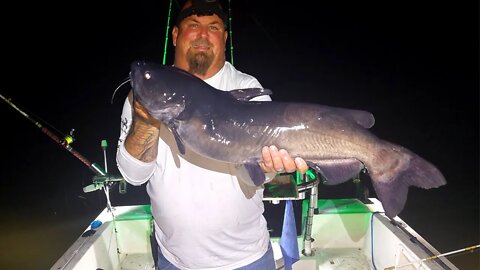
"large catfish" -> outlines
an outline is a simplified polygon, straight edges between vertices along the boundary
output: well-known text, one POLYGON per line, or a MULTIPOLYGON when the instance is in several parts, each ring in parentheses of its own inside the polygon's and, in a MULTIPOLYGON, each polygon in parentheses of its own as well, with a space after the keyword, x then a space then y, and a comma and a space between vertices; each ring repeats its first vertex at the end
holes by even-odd
POLYGON ((368 130, 374 123, 374 115, 365 111, 339 108, 307 103, 247 101, 253 97, 272 93, 264 89, 241 89, 230 91, 221 91, 212 87, 202 80, 178 68, 141 61, 134 61, 131 66, 130 78, 135 99, 142 104, 151 115, 168 126, 175 137, 179 153, 184 154, 187 148, 209 158, 233 164, 248 172, 254 185, 259 186, 264 182, 265 176, 258 164, 263 146, 273 145, 287 150, 291 156, 303 158, 311 168, 324 176, 328 184, 335 185, 351 179, 364 169, 368 172, 377 195, 389 217, 397 216, 405 205, 409 186, 414 186, 426 189, 438 187, 446 183, 442 174, 435 166, 403 147, 378 138, 368 130))

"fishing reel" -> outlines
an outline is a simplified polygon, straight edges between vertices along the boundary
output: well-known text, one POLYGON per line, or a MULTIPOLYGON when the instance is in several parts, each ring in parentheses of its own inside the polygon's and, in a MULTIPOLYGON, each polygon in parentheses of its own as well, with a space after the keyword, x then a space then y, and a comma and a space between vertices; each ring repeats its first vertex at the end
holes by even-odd
POLYGON ((83 188, 84 193, 95 191, 104 188, 109 188, 118 182, 119 184, 119 194, 126 194, 127 190, 127 183, 123 177, 119 176, 113 176, 108 174, 107 158, 106 151, 108 144, 106 140, 101 140, 101 146, 103 150, 104 156, 104 170, 94 162, 91 167, 95 168, 96 175, 93 177, 92 184, 83 188))
POLYGON ((93 183, 83 188, 84 193, 86 193, 102 189, 102 188, 106 187, 110 188, 111 187, 118 182, 119 186, 119 193, 122 194, 126 194, 127 192, 127 183, 123 177, 113 176, 105 175, 107 176, 94 176, 92 181, 93 183))

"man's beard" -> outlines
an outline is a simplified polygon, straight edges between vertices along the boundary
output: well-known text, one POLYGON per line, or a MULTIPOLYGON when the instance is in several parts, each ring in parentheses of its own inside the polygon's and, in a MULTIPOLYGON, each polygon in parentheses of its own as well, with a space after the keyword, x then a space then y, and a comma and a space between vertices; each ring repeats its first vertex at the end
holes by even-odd
POLYGON ((212 64, 213 62, 214 56, 212 52, 199 52, 195 53, 190 50, 189 50, 187 54, 187 60, 189 67, 188 71, 193 74, 204 75, 206 75, 207 71, 212 64))

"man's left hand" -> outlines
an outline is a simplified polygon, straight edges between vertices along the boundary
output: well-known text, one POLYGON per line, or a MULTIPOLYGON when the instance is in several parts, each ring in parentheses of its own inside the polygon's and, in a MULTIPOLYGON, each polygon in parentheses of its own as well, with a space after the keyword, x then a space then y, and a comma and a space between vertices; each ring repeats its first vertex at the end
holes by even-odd
POLYGON ((262 156, 263 160, 259 164, 262 169, 265 173, 276 172, 278 173, 287 172, 289 173, 297 171, 302 174, 302 175, 306 173, 309 167, 303 159, 299 157, 293 159, 285 149, 279 149, 275 146, 269 146, 271 147, 265 146, 262 150, 262 156))

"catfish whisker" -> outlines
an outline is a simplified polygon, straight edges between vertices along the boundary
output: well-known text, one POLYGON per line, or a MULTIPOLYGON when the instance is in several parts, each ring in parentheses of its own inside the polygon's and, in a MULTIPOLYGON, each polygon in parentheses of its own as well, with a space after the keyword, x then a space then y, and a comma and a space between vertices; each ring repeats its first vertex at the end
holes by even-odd
POLYGON ((113 103, 114 97, 119 88, 123 86, 125 84, 129 82, 130 82, 130 78, 128 76, 115 90, 112 95, 111 102, 112 105, 113 103))

